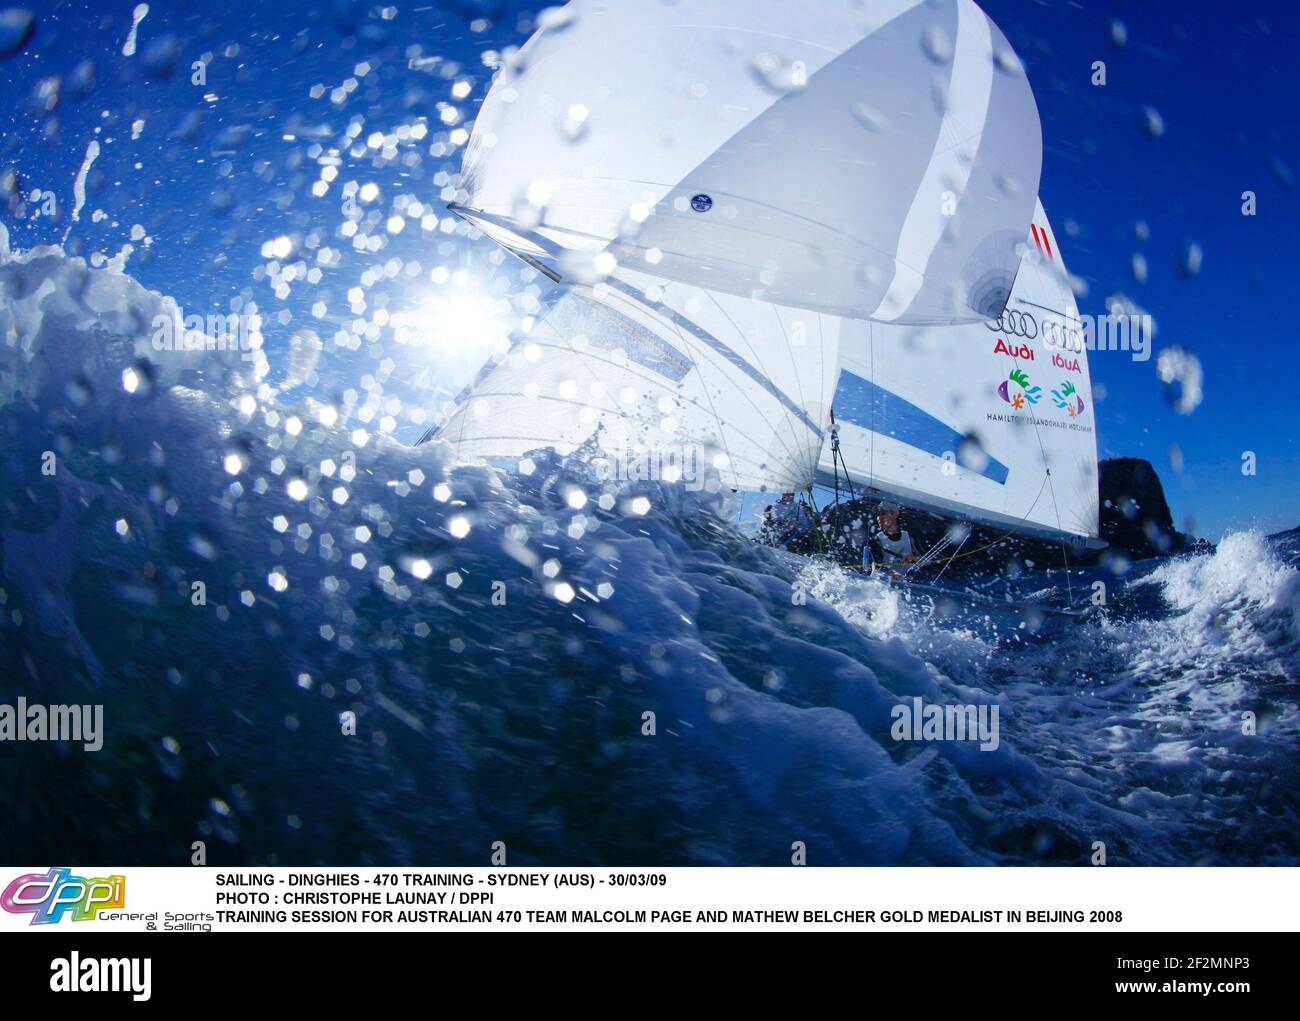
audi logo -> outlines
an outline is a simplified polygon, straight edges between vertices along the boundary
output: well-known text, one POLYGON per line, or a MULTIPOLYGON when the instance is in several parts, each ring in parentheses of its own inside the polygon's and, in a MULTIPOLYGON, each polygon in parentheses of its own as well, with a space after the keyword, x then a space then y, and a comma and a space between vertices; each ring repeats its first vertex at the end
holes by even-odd
POLYGON ((1006 309, 998 319, 986 322, 986 327, 992 332, 1001 332, 1008 336, 1021 337, 1032 341, 1041 333, 1046 346, 1078 352, 1083 350, 1084 345, 1078 329, 1053 318, 1045 319, 1041 325, 1031 313, 1019 310, 1006 309))
POLYGON ((1056 320, 1049 319, 1043 322, 1043 332, 1045 343, 1049 346, 1076 352, 1082 351, 1084 346, 1078 327, 1073 327, 1056 320))
POLYGON ((1010 336, 1017 336, 1032 340, 1037 338, 1039 331, 1036 319, 1030 313, 1009 309, 1005 309, 999 319, 993 320, 986 324, 992 332, 1002 332, 1010 336))

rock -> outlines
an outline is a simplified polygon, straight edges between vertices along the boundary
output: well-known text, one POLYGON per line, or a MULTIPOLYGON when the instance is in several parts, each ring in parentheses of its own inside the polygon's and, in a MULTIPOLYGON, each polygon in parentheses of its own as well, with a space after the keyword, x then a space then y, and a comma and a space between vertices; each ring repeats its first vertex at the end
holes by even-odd
POLYGON ((1191 548, 1198 540, 1179 532, 1175 527, 1160 479, 1150 462, 1135 458, 1117 458, 1099 462, 1100 536, 1114 549, 1124 552, 1134 559, 1175 554, 1191 548))

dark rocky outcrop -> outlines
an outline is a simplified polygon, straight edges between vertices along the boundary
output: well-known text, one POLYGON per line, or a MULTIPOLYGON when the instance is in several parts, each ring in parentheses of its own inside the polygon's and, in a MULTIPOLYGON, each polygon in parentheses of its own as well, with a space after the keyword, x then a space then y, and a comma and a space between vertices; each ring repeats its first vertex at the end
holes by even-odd
POLYGON ((1159 476, 1149 461, 1135 458, 1119 458, 1102 461, 1099 465, 1100 535, 1112 547, 1135 559, 1174 554, 1196 547, 1201 541, 1176 530, 1159 476))

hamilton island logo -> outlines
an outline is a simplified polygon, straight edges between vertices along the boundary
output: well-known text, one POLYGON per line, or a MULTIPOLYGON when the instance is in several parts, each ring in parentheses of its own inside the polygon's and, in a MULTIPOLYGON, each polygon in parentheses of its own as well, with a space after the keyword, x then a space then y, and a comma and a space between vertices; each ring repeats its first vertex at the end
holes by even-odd
POLYGON ((1017 368, 1012 370, 1007 379, 1002 382, 998 389, 999 396, 1016 410, 1022 410, 1026 404, 1036 405, 1042 397, 1042 391, 1040 386, 1031 386, 1029 376, 1021 369, 1017 368))
POLYGON ((88 878, 72 875, 69 868, 50 868, 46 874, 32 873, 21 875, 11 881, 0 895, 0 908, 11 914, 31 914, 30 925, 55 924, 71 911, 73 922, 94 920, 100 910, 124 908, 126 876, 118 875, 101 878, 88 878))
POLYGON ((1066 410, 1070 417, 1075 417, 1082 413, 1085 406, 1073 383, 1067 380, 1062 383, 1059 389, 1052 389, 1051 394, 1053 402, 1058 409, 1066 410))
POLYGON ((707 212, 712 208, 713 200, 708 194, 700 193, 693 196, 691 200, 691 207, 697 212, 702 213, 707 212))

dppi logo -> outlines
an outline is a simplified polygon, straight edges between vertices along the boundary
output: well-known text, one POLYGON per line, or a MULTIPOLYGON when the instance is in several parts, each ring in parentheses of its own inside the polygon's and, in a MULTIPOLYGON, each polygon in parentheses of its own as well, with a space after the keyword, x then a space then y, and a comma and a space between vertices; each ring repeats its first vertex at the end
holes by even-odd
POLYGON ((85 878, 71 875, 69 868, 51 868, 46 874, 32 873, 18 876, 0 894, 0 907, 11 914, 32 914, 31 925, 56 923, 69 911, 73 911, 73 921, 94 920, 99 910, 124 908, 126 876, 116 875, 105 878, 85 878))
POLYGON ((999 338, 994 349, 995 354, 1000 353, 1013 358, 1026 361, 1034 361, 1035 357, 1033 349, 1027 344, 1021 344, 1018 348, 1014 347, 1009 347, 1003 339, 999 338))
POLYGON ((1067 358, 1059 353, 1053 354, 1052 363, 1054 367, 1067 371, 1074 372, 1081 372, 1081 366, 1078 358, 1067 358))

